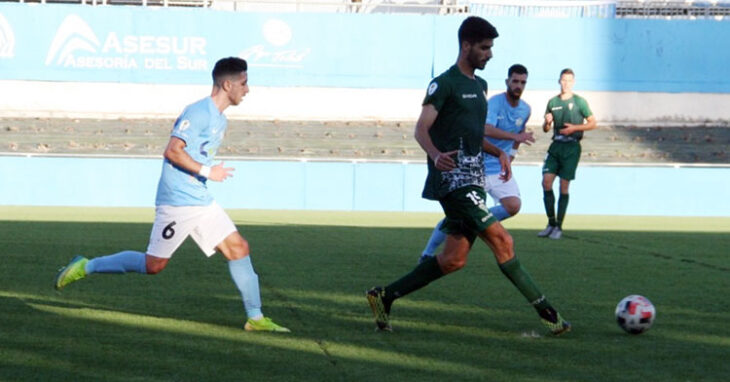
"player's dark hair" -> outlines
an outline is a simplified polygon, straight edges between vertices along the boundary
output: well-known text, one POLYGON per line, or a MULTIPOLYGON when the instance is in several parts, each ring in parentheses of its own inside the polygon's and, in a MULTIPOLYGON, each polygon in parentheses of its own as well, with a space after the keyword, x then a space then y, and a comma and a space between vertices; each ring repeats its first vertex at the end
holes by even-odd
POLYGON ((474 16, 470 16, 463 21, 458 31, 458 39, 460 47, 463 42, 468 42, 472 44, 477 43, 485 39, 493 39, 498 37, 499 35, 495 27, 486 20, 480 17, 474 16))
POLYGON ((565 74, 569 74, 575 76, 575 75, 572 69, 568 68, 564 68, 560 73, 560 77, 561 77, 565 74))
POLYGON ((528 71, 526 67, 520 64, 513 64, 508 70, 508 79, 513 73, 518 74, 523 74, 527 75, 528 71))
POLYGON ((241 73, 247 71, 247 63, 245 60, 238 57, 227 57, 217 61, 212 72, 212 76, 214 85, 221 86, 227 77, 240 74, 241 73))

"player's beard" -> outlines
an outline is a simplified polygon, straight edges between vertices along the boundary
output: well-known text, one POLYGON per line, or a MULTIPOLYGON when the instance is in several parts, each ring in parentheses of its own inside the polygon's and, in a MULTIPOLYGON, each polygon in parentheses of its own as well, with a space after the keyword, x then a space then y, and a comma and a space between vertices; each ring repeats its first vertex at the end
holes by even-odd
POLYGON ((480 69, 480 70, 484 69, 486 64, 489 59, 488 58, 484 59, 481 59, 480 54, 477 50, 472 48, 469 53, 468 58, 469 64, 475 69, 480 69))

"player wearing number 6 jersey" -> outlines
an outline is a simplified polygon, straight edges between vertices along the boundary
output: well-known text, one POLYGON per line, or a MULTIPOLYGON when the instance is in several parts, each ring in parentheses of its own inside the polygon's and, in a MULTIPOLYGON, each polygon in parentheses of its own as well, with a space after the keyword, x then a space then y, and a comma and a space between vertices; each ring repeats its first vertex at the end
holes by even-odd
POLYGON ((459 270, 464 266, 475 239, 479 237, 490 247, 502 272, 534 307, 551 333, 557 335, 570 330, 570 324, 561 317, 534 283, 515 255, 512 237, 486 207, 485 182, 482 151, 499 158, 504 179, 511 177, 508 155, 484 139, 484 124, 487 113, 487 82, 475 75, 475 69, 483 69, 492 55, 493 40, 499 36, 495 27, 482 18, 472 16, 465 19, 458 32, 460 50, 456 64, 430 82, 415 129, 415 138, 428 156, 428 174, 423 193, 424 198, 439 201, 446 216, 440 228, 447 235, 443 251, 435 257, 428 257, 409 273, 385 287, 374 287, 366 292, 366 297, 375 317, 377 329, 391 330, 389 319, 392 305, 395 300, 405 296, 448 274, 459 270))
POLYGON ((230 273, 242 296, 243 304, 248 317, 243 329, 250 331, 288 332, 288 329, 276 324, 262 313, 258 277, 252 266, 248 243, 238 232, 231 219, 214 200, 206 185, 207 180, 222 182, 232 174, 233 168, 226 168, 222 162, 214 165, 213 159, 225 133, 227 120, 223 112, 229 105, 238 105, 249 91, 246 60, 234 57, 218 60, 213 70, 213 89, 211 95, 188 106, 176 121, 164 154, 164 160, 156 198, 156 216, 146 253, 129 250, 110 255, 89 259, 78 255, 66 266, 61 269, 55 279, 55 288, 60 290, 69 284, 94 273, 120 273, 133 272, 145 274, 156 274, 163 270, 176 250, 188 236, 192 237, 202 251, 209 257, 220 251, 228 261, 230 273))

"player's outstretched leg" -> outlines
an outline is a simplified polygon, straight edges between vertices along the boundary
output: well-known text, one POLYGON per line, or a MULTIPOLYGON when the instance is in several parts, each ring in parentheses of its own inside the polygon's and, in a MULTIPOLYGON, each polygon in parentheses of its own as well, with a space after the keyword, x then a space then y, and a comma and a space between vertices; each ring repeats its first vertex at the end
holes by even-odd
POLYGON ((385 290, 381 287, 374 287, 366 292, 366 296, 369 304, 373 312, 378 330, 392 331, 392 328, 389 322, 389 314, 392 303, 384 299, 385 295, 385 290))
MULTIPOLYGON (((394 300, 405 296, 427 285, 431 282, 441 277, 445 274, 440 267, 439 262, 436 257, 429 257, 423 262, 417 265, 412 271, 390 284, 384 287, 375 287, 369 290, 366 294, 369 304, 375 316, 377 327, 382 330, 391 330, 389 321, 389 317, 391 306, 394 300)), ((447 250, 449 245, 449 241, 447 241, 447 250)))
POLYGON ((553 335, 559 335, 571 330, 571 324, 563 319, 561 315, 555 310, 533 281, 530 275, 522 266, 517 258, 513 257, 511 260, 499 265, 500 269, 503 273, 517 288, 536 310, 541 319, 542 324, 548 328, 553 335))
POLYGON ((59 270, 54 282, 55 289, 59 290, 72 283, 86 277, 85 267, 89 260, 82 256, 75 256, 68 264, 60 269, 59 270))

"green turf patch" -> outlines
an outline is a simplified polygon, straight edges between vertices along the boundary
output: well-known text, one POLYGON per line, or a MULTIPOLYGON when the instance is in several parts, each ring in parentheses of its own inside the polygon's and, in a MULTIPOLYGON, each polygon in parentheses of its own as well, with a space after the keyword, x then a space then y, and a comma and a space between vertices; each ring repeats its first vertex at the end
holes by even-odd
POLYGON ((294 331, 290 334, 247 333, 242 330, 244 315, 240 299, 220 254, 208 259, 188 240, 160 275, 93 275, 57 293, 51 286, 56 270, 77 253, 93 256, 146 247, 153 214, 152 209, 93 209, 1 207, 0 250, 4 262, 0 276, 0 380, 217 381, 363 381, 367 380, 422 381, 574 381, 685 380, 722 381, 730 374, 727 357, 730 346, 730 304, 724 296, 730 274, 730 262, 724 249, 730 247, 729 219, 572 217, 560 242, 534 236, 544 222, 539 216, 520 216, 505 223, 515 239, 518 257, 550 299, 574 325, 574 331, 558 339, 546 336, 533 310, 499 271, 485 244, 476 243, 467 267, 396 302, 392 314, 393 333, 377 333, 363 294, 366 288, 389 282, 411 270, 439 214, 272 211, 231 211, 231 215, 251 245, 254 264, 260 277, 265 313, 294 331), (651 331, 636 337, 623 333, 614 321, 613 310, 623 296, 636 293, 649 297, 657 308, 657 318, 651 331))

